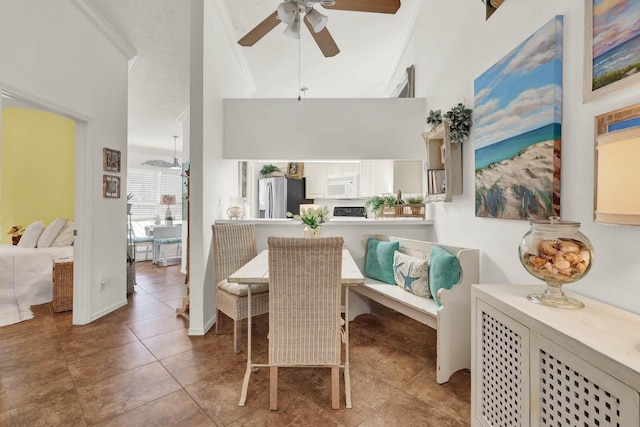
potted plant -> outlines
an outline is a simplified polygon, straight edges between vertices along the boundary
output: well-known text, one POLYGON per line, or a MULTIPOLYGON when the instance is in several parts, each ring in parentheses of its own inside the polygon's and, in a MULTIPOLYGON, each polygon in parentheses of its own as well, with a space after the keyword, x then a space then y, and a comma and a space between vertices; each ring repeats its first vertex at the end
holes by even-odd
POLYGON ((467 108, 461 103, 460 103, 443 115, 443 120, 447 120, 450 124, 450 137, 452 143, 461 143, 466 140, 470 132, 472 124, 472 114, 473 110, 467 108))
POLYGON ((367 211, 371 211, 373 212, 375 217, 376 217, 380 216, 384 202, 384 198, 380 196, 374 196, 373 198, 369 199, 365 202, 365 207, 367 211))
POLYGON ((440 110, 430 110, 429 115, 426 119, 426 123, 432 127, 428 130, 434 129, 438 126, 445 120, 450 124, 450 137, 452 143, 461 143, 465 141, 469 135, 472 124, 472 114, 473 110, 467 108, 461 103, 460 103, 442 115, 440 110))
POLYGON ((280 168, 272 164, 267 164, 262 167, 262 168, 260 172, 261 175, 267 177, 274 175, 276 173, 281 172, 280 168))
POLYGON ((416 196, 408 197, 406 201, 410 206, 411 211, 412 215, 420 215, 421 210, 424 205, 424 201, 423 196, 420 195, 416 196))
POLYGON ((300 215, 295 215, 290 212, 286 212, 286 216, 301 221, 305 226, 303 232, 304 237, 319 237, 320 235, 321 227, 328 215, 328 208, 325 206, 321 208, 311 208, 302 210, 300 215))

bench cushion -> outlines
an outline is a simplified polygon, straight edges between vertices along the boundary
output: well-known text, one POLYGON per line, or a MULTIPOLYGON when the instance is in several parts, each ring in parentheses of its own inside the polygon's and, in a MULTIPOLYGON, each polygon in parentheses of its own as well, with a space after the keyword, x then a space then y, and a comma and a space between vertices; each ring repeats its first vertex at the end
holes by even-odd
POLYGON ((429 270, 429 284, 431 293, 438 306, 442 305, 438 298, 438 290, 442 288, 449 290, 460 280, 460 265, 456 256, 451 254, 436 244, 433 248, 430 255, 429 270))
POLYGON ((365 275, 372 278, 379 280, 389 284, 395 285, 395 282, 393 268, 393 262, 394 252, 399 249, 399 242, 384 242, 370 237, 367 244, 367 252, 365 264, 365 275))
POLYGON ((166 244, 181 243, 181 237, 171 237, 159 238, 157 237, 153 239, 155 243, 166 244))
POLYGON ((407 255, 399 251, 395 251, 393 262, 393 272, 396 285, 400 286, 405 290, 418 296, 427 298, 431 297, 428 278, 428 261, 407 255))

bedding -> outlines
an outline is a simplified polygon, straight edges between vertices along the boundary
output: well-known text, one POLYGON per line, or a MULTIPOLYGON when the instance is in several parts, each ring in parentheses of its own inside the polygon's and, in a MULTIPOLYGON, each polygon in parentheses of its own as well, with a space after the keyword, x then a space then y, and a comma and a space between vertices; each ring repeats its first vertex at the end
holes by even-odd
POLYGON ((73 258, 73 247, 27 248, 10 245, 0 245, 0 304, 12 301, 20 306, 36 305, 52 301, 53 297, 52 266, 54 259, 73 258))

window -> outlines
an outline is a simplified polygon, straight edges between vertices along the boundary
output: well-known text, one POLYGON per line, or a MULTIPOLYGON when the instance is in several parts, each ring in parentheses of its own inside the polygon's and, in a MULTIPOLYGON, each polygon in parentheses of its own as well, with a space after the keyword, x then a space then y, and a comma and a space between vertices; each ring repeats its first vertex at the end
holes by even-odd
POLYGON ((146 169, 135 169, 129 168, 127 180, 127 193, 133 193, 132 206, 131 212, 133 221, 145 221, 152 220, 157 216, 164 220, 167 206, 161 204, 161 195, 166 194, 172 194, 176 196, 176 204, 169 206, 171 210, 174 221, 182 221, 182 177, 178 174, 146 169))

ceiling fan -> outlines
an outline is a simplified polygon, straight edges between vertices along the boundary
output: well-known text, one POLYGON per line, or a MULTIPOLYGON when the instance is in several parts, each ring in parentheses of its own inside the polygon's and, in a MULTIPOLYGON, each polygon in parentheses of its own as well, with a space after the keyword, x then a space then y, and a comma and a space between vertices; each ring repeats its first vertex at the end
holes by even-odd
POLYGON ((340 50, 326 27, 328 18, 313 8, 315 4, 319 4, 328 9, 395 14, 401 5, 401 0, 287 0, 279 4, 276 10, 237 42, 243 46, 252 46, 281 22, 288 25, 284 33, 293 38, 300 39, 300 16, 304 14, 304 22, 309 31, 325 57, 335 56, 340 50))

